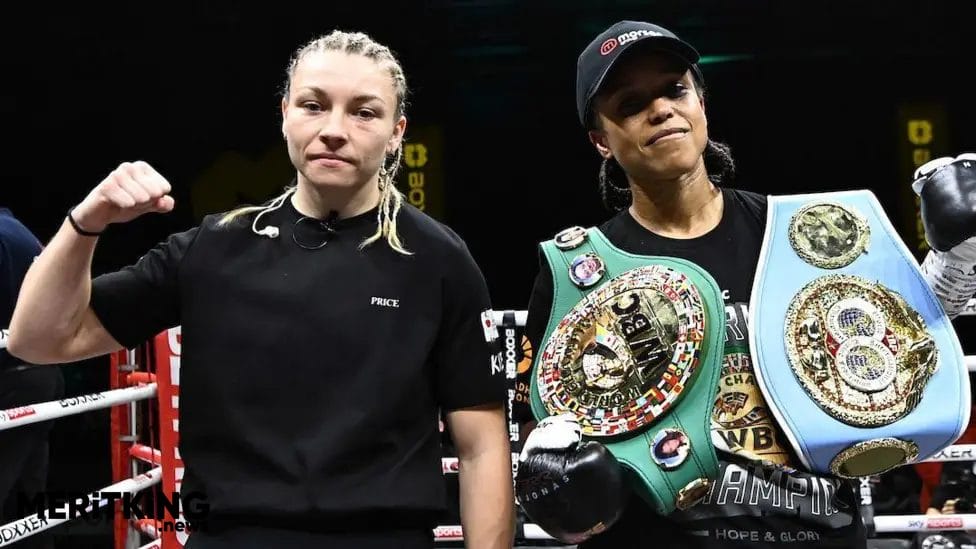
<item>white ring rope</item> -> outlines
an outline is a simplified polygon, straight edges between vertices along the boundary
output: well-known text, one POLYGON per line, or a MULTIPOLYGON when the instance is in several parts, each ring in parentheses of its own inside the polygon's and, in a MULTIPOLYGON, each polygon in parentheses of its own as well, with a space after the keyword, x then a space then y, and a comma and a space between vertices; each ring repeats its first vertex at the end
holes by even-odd
MULTIPOLYGON (((440 542, 463 541, 463 531, 461 525, 441 525, 434 529, 434 533, 435 541, 440 542)), ((541 527, 535 524, 527 523, 522 525, 523 535, 520 539, 535 540, 555 540, 556 538, 547 534, 541 527)))
POLYGON ((524 327, 526 323, 528 310, 517 310, 497 311, 492 311, 492 320, 497 326, 502 324, 505 313, 514 313, 517 327, 524 327))
POLYGON ((140 520, 131 520, 130 522, 133 526, 144 534, 151 538, 156 539, 160 539, 160 527, 153 521, 149 519, 142 519, 140 520))
MULTIPOLYGON (((876 533, 907 533, 929 531, 943 531, 976 530, 976 514, 960 514, 958 515, 905 515, 877 516, 873 518, 876 533)), ((463 532, 460 525, 441 525, 434 530, 435 541, 442 542, 459 541, 463 540, 463 532)), ((527 523, 522 526, 523 535, 521 539, 532 540, 555 540, 553 536, 548 535, 541 527, 535 524, 527 523)))
POLYGON ((976 514, 955 514, 951 515, 906 515, 874 516, 875 531, 880 533, 934 531, 976 530, 976 514))
MULTIPOLYGON (((458 457, 442 457, 442 474, 458 474, 460 469, 460 462, 458 457)), ((519 453, 513 452, 511 455, 512 463, 517 464, 519 453)))
POLYGON ((25 406, 18 407, 0 411, 0 431, 12 428, 94 410, 151 398, 155 397, 157 390, 155 383, 142 386, 128 387, 73 397, 56 401, 51 401, 25 406))
POLYGON ((923 462, 943 462, 966 461, 976 461, 976 444, 961 444, 949 446, 928 459, 923 462))
MULTIPOLYGON (((65 518, 49 518, 50 508, 39 515, 31 515, 0 526, 0 538, 3 544, 26 538, 76 518, 69 514, 78 507, 77 502, 72 509, 71 503, 67 503, 62 507, 57 509, 58 514, 64 514, 65 518)), ((98 495, 105 492, 128 493, 136 493, 161 482, 162 476, 162 470, 160 466, 132 478, 126 479, 106 487, 87 496, 90 503, 83 511, 89 513, 106 505, 109 500, 98 495)))

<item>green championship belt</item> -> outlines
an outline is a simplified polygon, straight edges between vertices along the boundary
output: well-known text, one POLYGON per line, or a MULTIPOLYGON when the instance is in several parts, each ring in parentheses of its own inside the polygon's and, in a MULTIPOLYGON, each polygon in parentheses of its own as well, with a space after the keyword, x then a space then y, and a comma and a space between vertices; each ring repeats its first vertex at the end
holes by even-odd
POLYGON ((584 439, 599 439, 634 478, 633 487, 661 515, 692 507, 706 495, 720 467, 710 437, 710 422, 723 355, 724 309, 720 288, 709 274, 691 262, 677 258, 632 255, 613 246, 597 228, 572 227, 541 244, 553 276, 553 302, 541 348, 537 353, 531 377, 530 402, 536 419, 571 412, 580 424, 584 439))

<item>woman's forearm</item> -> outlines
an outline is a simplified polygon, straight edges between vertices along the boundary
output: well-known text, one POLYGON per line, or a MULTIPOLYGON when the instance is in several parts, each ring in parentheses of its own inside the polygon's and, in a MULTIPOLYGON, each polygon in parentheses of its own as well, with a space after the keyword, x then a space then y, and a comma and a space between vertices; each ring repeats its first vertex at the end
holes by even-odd
POLYGON ((78 234, 66 220, 54 237, 34 262, 26 274, 11 321, 8 348, 11 354, 27 361, 39 364, 65 361, 65 351, 79 330, 89 306, 91 287, 91 268, 96 238, 78 234))

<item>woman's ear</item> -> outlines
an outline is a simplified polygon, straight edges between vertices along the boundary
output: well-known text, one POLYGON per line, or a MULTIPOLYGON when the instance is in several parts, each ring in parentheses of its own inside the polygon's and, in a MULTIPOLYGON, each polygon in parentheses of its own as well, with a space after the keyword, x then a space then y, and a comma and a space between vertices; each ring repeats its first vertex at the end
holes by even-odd
POLYGON ((282 116, 281 129, 283 137, 287 140, 287 132, 285 128, 285 122, 287 115, 288 102, 286 98, 283 98, 281 102, 281 114, 282 116))
POLYGON ((407 125, 407 121, 406 117, 401 115, 401 116, 394 125, 394 131, 387 148, 386 153, 388 155, 394 154, 401 144, 404 137, 407 125))
POLYGON ((609 159, 613 157, 613 154, 608 145, 605 132, 598 130, 589 130, 588 135, 589 139, 596 149, 600 156, 605 159, 609 159))

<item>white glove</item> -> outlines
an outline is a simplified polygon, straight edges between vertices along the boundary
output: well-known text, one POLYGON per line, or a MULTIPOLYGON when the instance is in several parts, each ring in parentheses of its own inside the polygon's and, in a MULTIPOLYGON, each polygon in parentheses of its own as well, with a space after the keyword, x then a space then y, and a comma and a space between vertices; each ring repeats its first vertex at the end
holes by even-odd
POLYGON ((540 421, 526 439, 519 457, 519 462, 523 462, 530 452, 539 450, 562 451, 570 449, 582 442, 581 427, 572 413, 564 413, 554 416, 549 416, 540 421))

